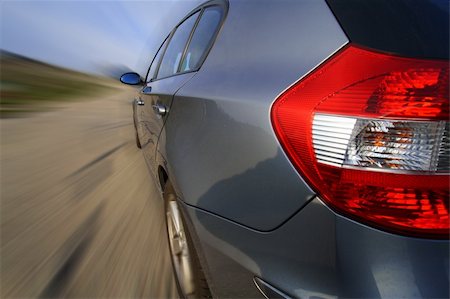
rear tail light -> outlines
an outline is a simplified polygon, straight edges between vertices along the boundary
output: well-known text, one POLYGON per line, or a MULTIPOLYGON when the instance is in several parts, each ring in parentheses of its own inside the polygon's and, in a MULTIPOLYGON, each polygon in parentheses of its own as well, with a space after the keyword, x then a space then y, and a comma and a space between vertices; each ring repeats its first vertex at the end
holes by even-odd
POLYGON ((370 51, 353 46, 347 46, 310 74, 285 91, 273 104, 271 115, 274 130, 283 148, 295 167, 324 201, 333 209, 351 218, 388 231, 414 236, 438 238, 449 238, 449 158, 450 150, 449 127, 449 63, 445 61, 404 58, 370 51))

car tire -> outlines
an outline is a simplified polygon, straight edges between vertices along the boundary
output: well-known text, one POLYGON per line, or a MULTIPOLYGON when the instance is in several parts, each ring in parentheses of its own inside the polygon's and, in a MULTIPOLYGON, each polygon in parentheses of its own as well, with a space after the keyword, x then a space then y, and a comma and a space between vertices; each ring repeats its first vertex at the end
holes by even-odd
POLYGON ((195 298, 212 298, 212 296, 207 282, 191 237, 187 228, 186 222, 181 211, 177 197, 169 181, 164 188, 164 196, 167 234, 168 238, 170 255, 173 269, 178 291, 180 298, 184 298, 188 299, 195 298))

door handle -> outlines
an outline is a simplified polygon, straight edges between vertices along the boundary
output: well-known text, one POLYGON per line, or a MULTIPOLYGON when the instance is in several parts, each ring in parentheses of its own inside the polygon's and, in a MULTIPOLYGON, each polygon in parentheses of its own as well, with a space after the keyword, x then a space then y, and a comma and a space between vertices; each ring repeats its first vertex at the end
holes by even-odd
POLYGON ((136 102, 137 105, 143 106, 145 103, 142 99, 137 99, 136 102))
POLYGON ((152 106, 154 113, 158 115, 163 116, 168 112, 168 110, 166 106, 160 103, 157 103, 153 105, 152 106))
POLYGON ((147 86, 143 88, 142 93, 145 94, 151 94, 151 90, 152 90, 151 86, 147 86))

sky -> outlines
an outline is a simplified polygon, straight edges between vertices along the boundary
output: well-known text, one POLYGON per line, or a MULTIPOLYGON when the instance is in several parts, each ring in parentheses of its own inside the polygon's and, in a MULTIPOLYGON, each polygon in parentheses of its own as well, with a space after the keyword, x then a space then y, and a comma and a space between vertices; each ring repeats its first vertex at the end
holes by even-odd
POLYGON ((168 0, 124 1, 79 0, 73 1, 56 0, 48 1, 0 0, 0 48, 8 51, 53 64, 81 71, 93 73, 102 73, 107 69, 117 67, 127 68, 144 75, 153 56, 166 36, 177 23, 191 10, 202 2, 198 0, 168 0))

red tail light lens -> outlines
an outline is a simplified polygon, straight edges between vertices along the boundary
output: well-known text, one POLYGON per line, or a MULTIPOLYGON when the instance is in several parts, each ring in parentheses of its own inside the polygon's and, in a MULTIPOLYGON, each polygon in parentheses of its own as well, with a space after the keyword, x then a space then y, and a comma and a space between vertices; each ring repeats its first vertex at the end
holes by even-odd
POLYGON ((348 46, 336 54, 312 73, 292 86, 277 99, 273 105, 271 115, 274 130, 283 148, 295 167, 324 201, 334 210, 356 220, 393 232, 420 237, 449 238, 449 160, 450 150, 449 127, 449 61, 443 61, 403 58, 370 51, 353 46, 348 46))

